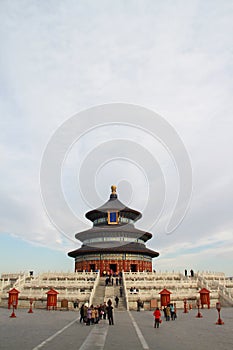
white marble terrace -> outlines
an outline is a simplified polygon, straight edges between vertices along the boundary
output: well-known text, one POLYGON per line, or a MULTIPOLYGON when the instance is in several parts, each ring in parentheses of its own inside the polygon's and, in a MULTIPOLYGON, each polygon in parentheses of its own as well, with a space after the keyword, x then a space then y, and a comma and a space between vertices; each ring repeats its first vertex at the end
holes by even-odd
MULTIPOLYGON (((156 299, 160 307, 160 297, 159 292, 165 288, 171 292, 171 302, 176 302, 178 308, 183 308, 183 301, 186 297, 189 306, 196 307, 196 303, 200 296, 199 291, 203 288, 210 290, 210 303, 211 307, 215 307, 217 301, 221 300, 222 306, 233 306, 233 278, 226 278, 225 274, 220 272, 196 272, 193 277, 185 277, 184 274, 177 272, 123 272, 123 283, 127 308, 130 309, 136 309, 136 302, 139 297, 144 303, 144 309, 150 309, 151 300, 156 299), (130 288, 134 288, 134 292, 130 292, 130 288)), ((28 307, 30 297, 34 299, 34 307, 41 308, 46 308, 47 292, 52 288, 58 292, 58 309, 61 304, 61 300, 66 299, 69 303, 69 308, 73 308, 73 301, 78 298, 80 302, 92 302, 100 277, 98 272, 75 272, 71 273, 57 272, 46 272, 33 277, 26 274, 2 274, 0 282, 0 305, 6 307, 8 300, 8 291, 14 287, 20 292, 19 297, 19 307, 28 307)))

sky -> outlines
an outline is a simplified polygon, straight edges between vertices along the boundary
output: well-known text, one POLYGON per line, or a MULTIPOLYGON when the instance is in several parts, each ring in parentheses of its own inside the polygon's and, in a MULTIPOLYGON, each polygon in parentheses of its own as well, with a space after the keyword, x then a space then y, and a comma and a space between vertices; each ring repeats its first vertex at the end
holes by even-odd
POLYGON ((74 262, 66 253, 79 247, 80 243, 74 237, 75 233, 92 227, 85 217, 86 212, 108 201, 111 184, 117 185, 118 198, 127 205, 142 212, 142 219, 136 224, 137 228, 149 230, 154 236, 146 246, 161 253, 154 261, 156 271, 182 271, 187 270, 225 272, 227 276, 233 276, 233 164, 232 160, 233 54, 232 42, 233 28, 233 1, 122 1, 64 1, 2 0, 0 4, 0 37, 1 43, 0 66, 0 149, 1 165, 0 198, 0 273, 21 272, 74 271, 74 262), (178 197, 183 189, 187 196, 179 224, 169 233, 167 228, 178 197), (44 159, 53 146, 55 147, 48 158, 45 177, 41 177, 44 159), (57 173, 54 163, 60 152, 65 154, 57 173), (67 205, 66 212, 59 206, 62 192, 67 205), (179 166, 185 173, 190 166, 193 174, 180 177, 179 166), (164 140, 159 136, 162 120, 165 126, 164 140), (60 184, 61 193, 54 192, 53 181, 60 184), (101 121, 105 111, 109 112, 109 123, 101 121), (116 111, 120 111, 114 123, 110 120, 116 111), (181 151, 189 156, 182 164, 181 151), (64 129, 71 137, 66 140, 64 129), (138 110, 142 112, 137 120, 136 115, 138 110), (129 112, 128 105, 136 107, 129 112), (168 144, 175 140, 171 149, 168 144))

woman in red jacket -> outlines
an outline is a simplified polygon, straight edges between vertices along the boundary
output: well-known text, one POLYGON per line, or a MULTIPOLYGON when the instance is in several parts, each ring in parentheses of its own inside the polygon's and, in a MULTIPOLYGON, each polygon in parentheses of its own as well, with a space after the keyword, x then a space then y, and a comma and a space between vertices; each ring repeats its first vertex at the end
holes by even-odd
POLYGON ((154 328, 159 328, 161 313, 158 307, 157 307, 153 314, 155 318, 155 321, 154 328))

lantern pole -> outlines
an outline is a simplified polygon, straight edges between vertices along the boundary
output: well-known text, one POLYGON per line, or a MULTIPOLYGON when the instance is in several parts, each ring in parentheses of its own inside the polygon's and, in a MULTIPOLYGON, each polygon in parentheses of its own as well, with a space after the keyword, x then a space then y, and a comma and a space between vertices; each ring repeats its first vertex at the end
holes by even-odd
POLYGON ((201 313, 200 312, 200 301, 201 300, 197 299, 197 304, 198 312, 196 316, 198 318, 202 318, 203 317, 201 313))
POLYGON ((13 308, 12 315, 11 313, 10 318, 16 318, 15 312, 16 304, 16 300, 13 300, 12 304, 13 308))
POLYGON ((30 307, 28 313, 33 313, 32 307, 33 301, 32 297, 30 300, 30 307))
POLYGON ((216 304, 216 308, 218 312, 218 319, 216 323, 216 325, 223 325, 224 323, 221 318, 220 315, 221 306, 220 302, 217 302, 216 304))
POLYGON ((183 313, 188 313, 187 303, 187 299, 185 297, 183 301, 184 301, 184 309, 183 313))

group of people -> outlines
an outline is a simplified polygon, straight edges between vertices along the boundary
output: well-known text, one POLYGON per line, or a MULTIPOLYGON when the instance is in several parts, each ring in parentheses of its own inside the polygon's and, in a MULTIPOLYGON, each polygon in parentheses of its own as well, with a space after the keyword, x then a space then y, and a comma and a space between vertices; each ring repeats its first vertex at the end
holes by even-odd
POLYGON ((77 298, 75 301, 74 299, 73 306, 74 304, 74 309, 78 308, 79 306, 79 301, 77 298))
POLYGON ((111 285, 113 286, 114 284, 114 280, 115 282, 116 286, 121 285, 122 285, 122 277, 113 277, 112 275, 108 275, 105 279, 105 286, 111 285))
POLYGON ((113 316, 113 309, 112 302, 109 298, 108 302, 100 305, 94 306, 93 305, 89 306, 86 304, 82 304, 81 308, 80 309, 80 323, 83 323, 82 322, 88 326, 96 324, 98 324, 102 318, 104 320, 108 319, 109 323, 109 325, 114 325, 113 316))
POLYGON ((173 321, 177 318, 176 303, 173 304, 171 303, 169 304, 163 309, 165 320, 168 321, 172 320, 173 321))
POLYGON ((134 287, 130 287, 130 294, 135 294, 139 293, 139 289, 138 289, 134 287))
MULTIPOLYGON (((177 317, 176 303, 173 304, 171 303, 166 306, 165 306, 163 310, 164 314, 164 317, 166 321, 170 321, 170 320, 174 321, 177 317)), ((153 314, 155 322, 154 324, 154 328, 159 328, 159 324, 162 322, 160 309, 157 307, 154 312, 153 314)))
MULTIPOLYGON (((190 273, 190 277, 194 277, 194 272, 191 268, 190 273)), ((185 277, 188 277, 188 272, 186 268, 184 273, 185 275, 185 277)))

